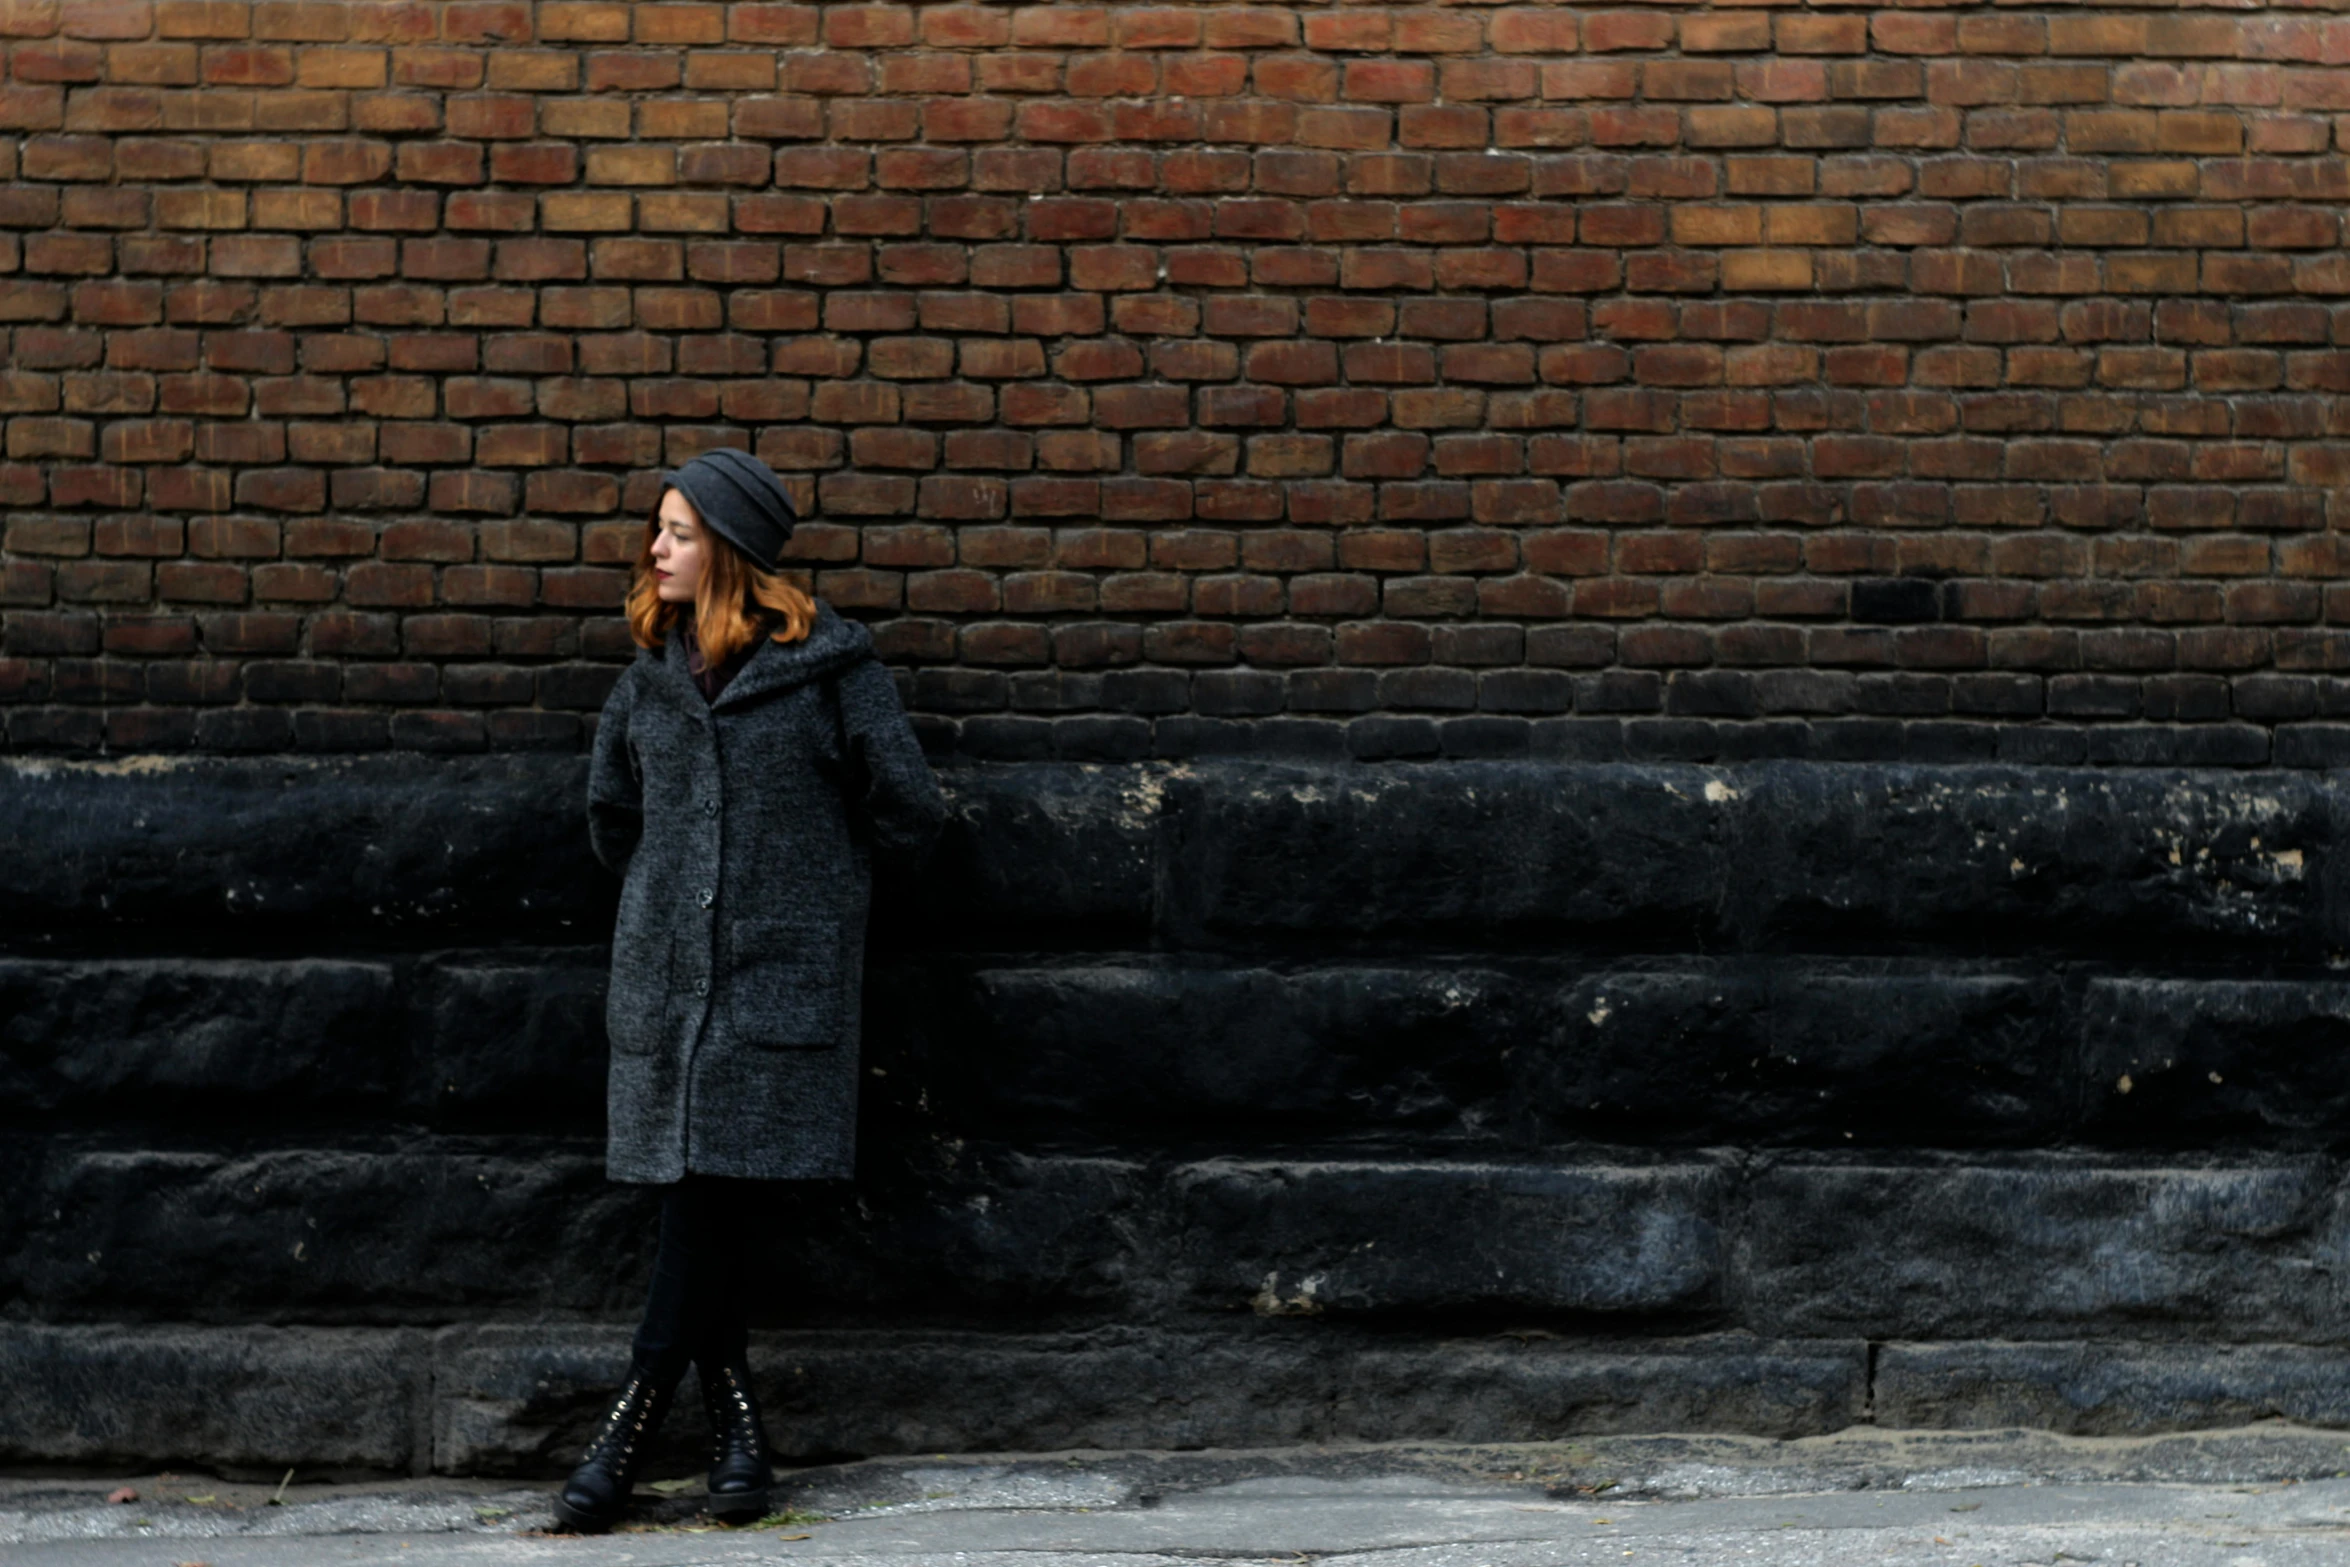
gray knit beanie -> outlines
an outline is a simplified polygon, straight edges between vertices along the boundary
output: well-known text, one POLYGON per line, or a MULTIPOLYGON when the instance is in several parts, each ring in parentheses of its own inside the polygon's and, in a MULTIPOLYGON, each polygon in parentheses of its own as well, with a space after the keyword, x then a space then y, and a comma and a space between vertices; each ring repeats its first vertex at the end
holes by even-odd
POLYGON ((664 488, 675 488, 686 496, 706 524, 764 571, 774 571, 794 526, 795 513, 781 480, 763 461, 735 448, 714 448, 662 476, 664 488))

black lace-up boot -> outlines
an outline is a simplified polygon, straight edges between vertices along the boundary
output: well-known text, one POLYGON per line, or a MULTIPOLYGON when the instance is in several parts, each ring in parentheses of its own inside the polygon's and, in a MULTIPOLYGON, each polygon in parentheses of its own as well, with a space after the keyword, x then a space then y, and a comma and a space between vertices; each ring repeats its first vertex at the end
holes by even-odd
POLYGON ((637 1474, 669 1403, 675 1379, 660 1380, 641 1367, 633 1373, 591 1443, 583 1461, 561 1488, 553 1504, 556 1517, 564 1526, 579 1532, 606 1532, 625 1513, 637 1474))
POLYGON ((738 1359, 701 1373, 703 1401, 713 1440, 712 1466, 708 1478, 709 1511, 719 1518, 736 1521, 759 1518, 767 1512, 773 1476, 767 1460, 766 1442, 747 1366, 738 1359))

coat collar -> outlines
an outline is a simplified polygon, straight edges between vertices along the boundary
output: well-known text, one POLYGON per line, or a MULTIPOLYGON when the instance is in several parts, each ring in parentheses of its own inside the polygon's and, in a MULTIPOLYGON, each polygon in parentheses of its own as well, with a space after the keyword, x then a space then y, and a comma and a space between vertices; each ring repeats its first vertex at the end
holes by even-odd
POLYGON ((691 676, 682 637, 668 636, 658 657, 660 674, 673 699, 694 712, 723 712, 832 674, 872 656, 872 638, 864 626, 841 618, 829 605, 819 602, 817 619, 807 639, 786 645, 763 638, 752 655, 722 690, 715 703, 706 702, 691 676))

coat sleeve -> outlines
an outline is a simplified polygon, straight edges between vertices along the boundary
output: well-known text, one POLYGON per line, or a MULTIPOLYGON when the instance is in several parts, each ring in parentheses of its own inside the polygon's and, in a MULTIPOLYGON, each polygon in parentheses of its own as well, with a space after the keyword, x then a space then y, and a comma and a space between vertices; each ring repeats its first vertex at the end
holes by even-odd
POLYGON ((624 875, 644 828, 641 778, 628 742, 629 721, 633 704, 634 681, 625 672, 606 700, 597 728, 589 773, 587 815, 592 848, 599 859, 615 873, 624 875))
POLYGON ((847 756, 851 808, 870 830, 876 851, 886 858, 908 864, 918 863, 927 853, 944 824, 948 808, 908 721, 888 671, 877 661, 867 657, 840 677, 838 691, 847 756))

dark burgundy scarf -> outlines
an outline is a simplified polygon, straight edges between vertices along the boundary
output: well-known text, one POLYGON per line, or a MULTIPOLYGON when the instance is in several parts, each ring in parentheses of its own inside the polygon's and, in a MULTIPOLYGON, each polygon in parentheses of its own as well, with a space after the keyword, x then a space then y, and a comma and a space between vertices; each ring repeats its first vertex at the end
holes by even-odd
POLYGON ((765 621, 761 621, 757 633, 737 653, 716 669, 709 668, 698 642, 690 613, 679 617, 676 628, 686 655, 689 674, 707 702, 714 704, 726 686, 753 657, 773 628, 765 621))

